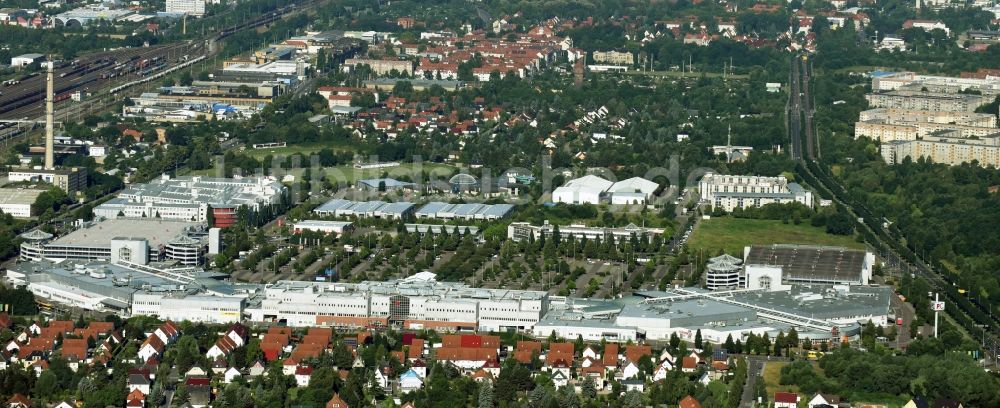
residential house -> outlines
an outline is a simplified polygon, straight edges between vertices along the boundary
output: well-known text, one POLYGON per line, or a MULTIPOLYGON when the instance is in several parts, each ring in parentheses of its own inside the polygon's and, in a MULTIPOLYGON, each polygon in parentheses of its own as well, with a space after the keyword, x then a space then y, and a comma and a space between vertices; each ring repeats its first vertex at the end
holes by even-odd
POLYGON ((697 370, 698 362, 697 357, 687 356, 682 359, 682 364, 681 366, 682 372, 686 372, 688 373, 693 372, 697 370))
POLYGON ((494 381, 495 377, 489 372, 483 369, 479 369, 471 376, 473 380, 477 382, 494 381))
POLYGON ((263 362, 258 360, 254 364, 250 366, 249 371, 249 377, 256 377, 261 375, 265 372, 267 367, 263 362))
POLYGON ((929 408, 930 406, 928 401, 924 397, 916 396, 913 398, 905 404, 904 404, 902 408, 929 408))
POLYGON ((482 369, 489 374, 494 378, 498 378, 501 370, 501 366, 498 361, 494 360, 490 360, 485 363, 482 369))
POLYGON ((384 366, 375 370, 374 371, 374 383, 387 392, 391 390, 391 368, 387 366, 384 366))
POLYGON ((625 349, 625 356, 628 361, 638 364, 642 357, 647 356, 652 357, 652 350, 651 346, 647 345, 627 345, 625 349))
POLYGON ((623 387, 626 392, 633 391, 644 392, 645 382, 641 380, 637 379, 628 379, 621 382, 623 387))
POLYGON ((75 401, 69 400, 63 400, 53 406, 53 408, 77 408, 76 403, 75 401))
POLYGON ((138 356, 141 361, 145 361, 151 358, 159 358, 163 353, 165 345, 161 338, 156 335, 150 335, 141 345, 138 352, 138 356))
POLYGON ((219 356, 212 364, 211 371, 216 375, 224 373, 228 368, 228 362, 223 358, 219 356))
POLYGON ((325 408, 350 408, 348 404, 345 403, 343 399, 339 397, 339 394, 335 394, 326 404, 325 408))
POLYGON ((228 331, 216 341, 216 343, 207 351, 206 355, 211 361, 219 358, 228 356, 231 352, 237 348, 245 345, 248 337, 248 331, 246 327, 237 323, 230 327, 228 331))
POLYGON ((161 341, 164 345, 168 345, 178 338, 180 334, 179 328, 173 322, 169 320, 165 322, 153 332, 161 341))
POLYGON ((209 379, 205 377, 193 377, 186 380, 186 385, 189 397, 187 402, 194 408, 203 408, 209 405, 211 401, 211 383, 209 379))
POLYGON ((130 374, 127 379, 128 390, 131 392, 137 390, 141 391, 143 395, 148 395, 150 391, 150 387, 151 383, 149 378, 141 374, 130 374))
POLYGON ((185 378, 207 377, 207 373, 205 370, 198 366, 192 366, 185 374, 185 378))
POLYGON ((447 361, 459 368, 472 371, 483 367, 487 361, 493 360, 497 360, 497 350, 488 348, 460 347, 442 347, 437 349, 436 354, 436 359, 440 361, 447 361))
POLYGON ((654 371, 653 377, 652 379, 654 382, 663 380, 667 378, 668 374, 672 371, 674 367, 672 363, 668 360, 663 360, 656 368, 654 371))
POLYGON ((623 369, 621 375, 621 379, 629 379, 636 378, 641 371, 638 367, 634 362, 629 362, 623 369))
POLYGON ((602 362, 605 367, 609 370, 613 371, 617 369, 619 360, 619 346, 616 344, 606 344, 602 358, 602 362))
POLYGON ((423 387, 423 381, 420 375, 411 369, 407 371, 407 372, 400 376, 399 381, 399 386, 400 392, 405 393, 413 391, 417 391, 423 387))
POLYGON ((774 403, 773 408, 796 408, 798 403, 800 399, 799 395, 795 393, 781 392, 776 392, 773 399, 774 403))
POLYGON ((134 389, 127 395, 126 400, 126 408, 141 408, 145 406, 145 402, 147 394, 138 389, 134 389))
POLYGON ((10 408, 31 408, 32 404, 29 398, 19 393, 15 393, 7 402, 7 406, 10 408))
POLYGON ((711 374, 707 372, 703 372, 696 381, 696 382, 700 383, 705 386, 707 386, 712 380, 711 374))
POLYGON ((294 375, 296 382, 299 387, 307 387, 309 384, 313 370, 313 367, 303 366, 297 367, 294 375))
POLYGON ((238 378, 242 376, 242 374, 239 370, 234 367, 230 367, 225 371, 223 375, 224 379, 224 383, 228 384, 233 382, 238 378))
POLYGON ((425 362, 421 359, 417 359, 412 362, 411 366, 411 370, 415 371, 422 378, 426 378, 427 372, 427 366, 425 362))
POLYGON ((561 370, 556 370, 551 375, 551 379, 554 385, 557 389, 563 387, 567 386, 569 382, 569 376, 566 372, 561 370))
POLYGON ((679 404, 679 408, 701 408, 700 403, 692 396, 689 395, 680 400, 679 404))
POLYGON ((840 402, 840 397, 836 395, 829 394, 817 393, 813 398, 809 400, 808 404, 808 408, 820 408, 826 406, 838 406, 840 402))

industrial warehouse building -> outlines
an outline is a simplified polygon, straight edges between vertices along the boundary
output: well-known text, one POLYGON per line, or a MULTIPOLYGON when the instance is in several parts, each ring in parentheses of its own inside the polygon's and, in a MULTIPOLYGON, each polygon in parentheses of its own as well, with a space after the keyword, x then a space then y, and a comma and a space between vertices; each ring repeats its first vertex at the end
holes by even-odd
POLYGON ((631 223, 624 227, 589 227, 581 225, 556 226, 546 222, 540 226, 534 226, 526 222, 512 222, 508 227, 507 238, 516 241, 535 239, 539 239, 543 236, 550 237, 554 234, 557 228, 561 237, 565 239, 572 237, 577 239, 600 240, 604 242, 611 240, 618 242, 630 240, 633 236, 639 239, 652 240, 655 236, 664 234, 664 228, 651 228, 641 227, 631 223))
POLYGON ((773 177, 726 175, 711 173, 706 173, 699 182, 700 197, 702 201, 714 207, 730 212, 737 208, 758 207, 773 203, 784 204, 797 202, 810 207, 814 206, 812 193, 794 182, 790 182, 783 176, 773 177))
POLYGON ((125 262, 142 265, 152 262, 171 260, 184 265, 198 265, 202 263, 206 251, 208 231, 202 223, 172 220, 152 219, 139 220, 109 219, 95 222, 84 222, 75 230, 63 236, 56 237, 38 230, 33 230, 21 235, 24 240, 20 247, 20 259, 36 261, 44 259, 51 260, 95 260, 117 262, 125 262))
POLYGON ((781 267, 783 281, 789 283, 810 283, 856 285, 867 285, 871 279, 875 261, 874 253, 840 247, 779 244, 772 245, 755 245, 744 248, 744 265, 763 265, 781 267))
POLYGON ((555 189, 552 194, 552 201, 557 203, 576 204, 598 204, 605 202, 616 205, 639 204, 645 204, 651 200, 659 185, 655 182, 638 177, 631 178, 617 182, 613 182, 594 175, 587 175, 576 179, 569 180, 562 186, 555 189))
POLYGON ((105 262, 41 261, 21 263, 9 269, 6 276, 8 283, 18 286, 25 286, 38 297, 49 301, 93 311, 112 312, 125 316, 140 315, 158 316, 163 319, 221 323, 240 321, 247 301, 259 290, 259 286, 231 284, 216 280, 227 276, 203 271, 199 268, 144 265, 120 265, 105 262))
POLYGON ((814 340, 837 339, 859 333, 861 324, 870 320, 877 325, 887 325, 889 305, 892 289, 887 287, 813 285, 777 291, 764 290, 715 293, 693 288, 681 288, 665 291, 636 292, 633 296, 619 299, 581 299, 553 298, 544 317, 530 330, 535 337, 542 338, 552 335, 565 338, 581 337, 586 341, 601 341, 624 342, 642 340, 666 341, 674 334, 686 341, 692 341, 699 329, 704 340, 713 343, 722 343, 730 335, 735 339, 741 339, 750 333, 772 335, 795 327, 799 334, 814 340))
POLYGON ((213 226, 225 228, 236 223, 236 211, 240 206, 252 211, 258 211, 264 206, 277 204, 281 202, 286 191, 285 187, 273 177, 217 178, 196 176, 172 178, 164 174, 161 178, 144 184, 134 185, 122 191, 117 197, 98 206, 93 211, 95 216, 107 218, 154 218, 206 222, 211 218, 213 226))
POLYGON ((44 190, 36 189, 8 188, 0 188, 0 211, 4 214, 9 214, 16 218, 28 218, 32 216, 31 207, 44 190))
POLYGON ((293 234, 299 234, 305 231, 314 231, 326 234, 342 234, 355 230, 354 224, 350 222, 340 221, 305 220, 304 220, 293 224, 293 234))
POLYGON ((333 199, 325 203, 314 209, 313 213, 324 216, 372 218, 400 219, 412 215, 415 207, 412 203, 404 202, 399 202, 391 203, 383 201, 370 201, 362 202, 339 199, 333 199))
POLYGON ((440 202, 431 202, 418 209, 415 214, 417 218, 434 219, 488 220, 495 220, 505 218, 512 213, 514 206, 509 204, 481 204, 477 203, 457 204, 452 204, 440 202))
POLYGON ((251 311, 251 321, 284 322, 291 326, 326 326, 359 327, 396 324, 408 329, 445 328, 452 330, 474 330, 493 331, 530 329, 546 311, 548 293, 537 291, 473 288, 464 284, 436 281, 434 273, 422 272, 404 279, 382 282, 362 282, 357 284, 284 281, 268 286, 260 310, 251 311))
POLYGON ((101 262, 24 262, 8 270, 7 279, 12 284, 25 286, 40 298, 89 310, 118 313, 122 315, 154 315, 164 319, 223 323, 243 320, 301 326, 320 326, 350 328, 389 326, 415 330, 428 329, 443 331, 518 331, 542 338, 554 333, 559 337, 618 342, 669 339, 674 333, 690 342, 699 329, 707 342, 722 343, 728 335, 740 340, 750 333, 774 335, 795 326, 801 335, 818 341, 856 335, 865 322, 887 325, 892 288, 855 285, 800 284, 792 286, 777 285, 749 290, 715 292, 694 288, 676 288, 666 291, 643 291, 618 299, 556 297, 540 291, 474 288, 461 283, 438 282, 434 274, 425 271, 403 279, 380 282, 339 283, 284 281, 266 285, 233 283, 217 280, 225 276, 195 268, 158 265, 123 265, 101 262))

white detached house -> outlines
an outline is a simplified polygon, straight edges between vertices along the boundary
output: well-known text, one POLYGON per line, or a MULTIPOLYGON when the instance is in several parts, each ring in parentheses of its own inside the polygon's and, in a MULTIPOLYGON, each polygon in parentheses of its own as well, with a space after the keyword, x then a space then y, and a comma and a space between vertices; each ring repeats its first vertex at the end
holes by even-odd
POLYGON ((622 371, 621 378, 624 380, 631 379, 637 377, 641 370, 633 362, 629 362, 629 363, 622 371))
POLYGON ((230 384, 238 378, 242 376, 242 373, 237 369, 233 367, 229 367, 223 375, 225 384, 230 384))
POLYGON ((423 387, 423 381, 421 378, 414 370, 410 369, 399 378, 399 385, 401 393, 405 393, 418 390, 423 387))

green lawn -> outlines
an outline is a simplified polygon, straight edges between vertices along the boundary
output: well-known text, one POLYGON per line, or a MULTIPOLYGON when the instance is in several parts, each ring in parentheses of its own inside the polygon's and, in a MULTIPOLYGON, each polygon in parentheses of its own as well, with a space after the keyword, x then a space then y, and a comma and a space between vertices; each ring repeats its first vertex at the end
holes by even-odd
MULTIPOLYGON (((324 168, 328 178, 332 178, 339 181, 344 181, 352 183, 357 180, 364 179, 378 178, 382 177, 383 173, 387 173, 389 178, 403 178, 403 176, 407 176, 412 179, 416 179, 420 176, 418 172, 427 172, 437 180, 448 182, 448 177, 455 168, 454 166, 436 163, 425 163, 418 164, 410 163, 404 163, 399 166, 389 168, 367 169, 357 169, 352 165, 346 165, 324 168)), ((298 176, 302 173, 302 169, 289 171, 292 174, 298 176)), ((428 182, 425 178, 424 183, 428 182)))
POLYGON ((864 248, 863 244, 856 242, 853 237, 833 235, 826 233, 824 228, 810 226, 807 219, 797 226, 791 222, 785 224, 779 220, 758 220, 727 217, 719 217, 706 220, 701 220, 689 241, 689 248, 694 249, 702 249, 714 254, 720 249, 724 249, 728 253, 738 257, 742 256, 744 247, 748 245, 789 244, 801 244, 841 246, 860 249, 864 248))
POLYGON ((762 377, 764 381, 769 397, 772 398, 775 392, 798 392, 798 387, 794 385, 780 385, 781 369, 788 363, 777 361, 767 362, 764 366, 762 377))
MULTIPOLYGON (((703 75, 710 78, 719 78, 723 77, 722 72, 697 72, 691 73, 676 71, 641 71, 633 70, 624 72, 625 75, 640 76, 668 77, 673 78, 698 78, 703 75)), ((749 78, 749 75, 743 74, 730 74, 725 77, 732 79, 737 79, 741 80, 749 78)))
POLYGON ((285 147, 265 149, 254 149, 248 145, 244 153, 259 160, 267 155, 278 156, 287 156, 298 153, 306 155, 317 152, 325 148, 329 148, 335 151, 354 151, 353 147, 346 144, 340 144, 324 142, 319 142, 315 143, 307 143, 290 145, 285 147))
MULTIPOLYGON (((328 178, 336 182, 342 182, 353 183, 357 180, 363 179, 380 178, 384 173, 388 173, 388 177, 398 179, 407 176, 414 180, 421 176, 418 172, 427 172, 436 180, 447 182, 448 176, 454 171, 455 167, 447 164, 431 163, 404 163, 399 166, 389 168, 369 169, 357 169, 352 165, 343 165, 323 168, 328 178)), ((217 171, 213 168, 191 172, 192 175, 215 176, 217 171)), ((282 174, 290 174, 298 178, 302 175, 304 168, 284 170, 282 174)), ((422 183, 426 183, 430 180, 424 179, 422 183)))

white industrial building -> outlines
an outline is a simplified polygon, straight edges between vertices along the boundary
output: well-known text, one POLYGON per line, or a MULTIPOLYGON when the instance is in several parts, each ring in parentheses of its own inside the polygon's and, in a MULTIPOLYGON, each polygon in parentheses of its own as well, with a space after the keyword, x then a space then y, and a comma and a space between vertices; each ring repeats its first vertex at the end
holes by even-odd
POLYGON ((243 318, 243 313, 247 298, 239 296, 218 296, 201 294, 195 295, 183 293, 160 293, 140 292, 133 295, 131 314, 136 315, 148 315, 176 321, 185 321, 211 323, 233 323, 240 322, 243 318))
POLYGON ((618 242, 626 242, 633 237, 651 241, 655 236, 664 234, 664 229, 642 227, 632 224, 620 228, 612 227, 589 227, 581 225, 556 226, 546 222, 540 226, 534 226, 526 222, 514 222, 508 225, 507 235, 509 239, 516 241, 533 239, 537 240, 544 236, 549 237, 553 235, 558 227, 560 238, 566 239, 573 237, 577 239, 600 240, 604 242, 611 240, 618 242))
POLYGON ((119 193, 117 197, 98 206, 93 210, 95 216, 107 218, 156 218, 208 222, 210 210, 217 208, 230 208, 244 206, 250 210, 259 210, 262 206, 280 203, 286 190, 282 184, 272 177, 219 178, 195 176, 172 178, 166 174, 158 179, 145 184, 133 185, 119 193))
POLYGON ((25 54, 18 56, 12 57, 10 62, 11 67, 23 67, 29 65, 36 62, 40 62, 45 60, 45 56, 41 54, 32 53, 30 54, 25 54))
POLYGON ((326 234, 342 234, 354 230, 354 225, 352 222, 340 221, 305 220, 293 224, 293 233, 298 234, 302 233, 304 231, 314 231, 326 234))
POLYGON ((720 208, 730 213, 737 208, 759 207, 768 204, 776 203, 783 204, 797 202, 809 207, 813 207, 813 198, 812 193, 796 183, 790 182, 783 176, 772 177, 727 175, 707 173, 702 178, 699 184, 699 189, 702 201, 709 204, 714 208, 720 208))
POLYGON ((165 13, 181 13, 199 17, 204 15, 206 6, 205 0, 166 0, 165 9, 165 13))
POLYGON ((775 335, 794 326, 800 335, 814 340, 835 339, 858 334, 862 325, 870 320, 876 325, 887 326, 892 289, 887 287, 805 285, 796 287, 710 292, 699 289, 680 288, 663 291, 636 292, 633 296, 620 299, 585 299, 552 297, 546 316, 530 331, 535 337, 544 338, 553 334, 565 338, 581 337, 586 341, 600 341, 623 342, 643 340, 666 341, 674 334, 687 341, 692 341, 699 329, 704 340, 713 343, 722 343, 730 335, 735 339, 743 339, 751 333, 775 335))
POLYGON ((484 204, 476 203, 454 204, 439 202, 430 202, 423 206, 414 213, 417 218, 441 219, 482 220, 495 220, 504 218, 508 216, 512 213, 514 206, 509 204, 484 204))
POLYGON ((651 200, 659 185, 655 182, 638 177, 633 177, 616 183, 594 175, 587 175, 576 179, 569 180, 562 186, 555 189, 552 194, 552 201, 557 203, 578 204, 599 204, 605 201, 615 205, 644 204, 651 200))
POLYGON ((102 312, 113 312, 126 317, 134 315, 154 315, 164 319, 180 321, 184 320, 219 323, 241 321, 246 303, 260 290, 258 285, 231 284, 216 280, 226 276, 191 267, 171 267, 163 265, 138 265, 127 263, 57 261, 21 262, 8 269, 6 276, 8 283, 15 286, 25 286, 40 299, 87 310, 102 312))
POLYGON ((352 325, 351 321, 337 318, 373 319, 384 324, 401 324, 406 327, 433 326, 440 324, 458 324, 473 330, 492 331, 530 329, 545 314, 548 296, 545 292, 516 290, 472 288, 460 283, 437 282, 433 273, 422 272, 404 279, 384 282, 334 283, 283 281, 267 286, 260 310, 251 310, 251 321, 286 322, 289 326, 352 325))
MULTIPOLYGON (((693 288, 676 288, 665 291, 640 292, 618 299, 566 298, 535 291, 472 288, 460 283, 437 282, 433 273, 422 272, 405 279, 382 282, 334 283, 283 281, 267 285, 229 283, 217 280, 223 276, 192 268, 174 268, 93 262, 83 263, 42 261, 17 264, 7 272, 8 283, 26 287, 45 302, 53 302, 103 312, 114 312, 124 316, 147 315, 178 321, 224 323, 244 320, 301 326, 353 327, 392 326, 416 329, 500 331, 514 330, 542 338, 554 333, 563 338, 582 336, 585 340, 619 342, 669 339, 673 333, 690 342, 699 329, 707 342, 723 343, 728 335, 740 340, 750 333, 775 335, 779 331, 795 327, 801 335, 817 341, 857 335, 862 325, 870 320, 877 325, 887 325, 892 291, 890 287, 816 284, 776 285, 752 285, 751 289, 727 290, 714 292, 693 288)), ((763 282, 765 274, 780 282, 781 267, 749 265, 751 282, 763 282)))
POLYGON ((85 222, 79 225, 77 229, 60 237, 56 237, 38 230, 33 230, 21 235, 24 240, 20 246, 20 259, 34 261, 45 260, 107 261, 114 262, 124 261, 135 264, 144 265, 150 262, 171 260, 186 265, 199 265, 203 259, 206 245, 203 238, 207 232, 201 223, 171 220, 153 219, 136 220, 111 219, 95 222, 85 222))
POLYGON ((639 177, 633 177, 628 179, 616 182, 607 189, 611 204, 619 205, 636 204, 642 204, 650 201, 659 187, 658 183, 639 177))
POLYGON ((781 269, 782 281, 789 283, 835 284, 840 285, 867 285, 871 279, 875 262, 875 254, 866 251, 850 249, 842 247, 781 244, 748 246, 744 248, 744 265, 753 265, 777 267, 781 269))
POLYGON ((29 218, 32 216, 31 211, 32 206, 44 190, 34 189, 8 188, 0 188, 0 211, 4 214, 9 214, 16 218, 29 218))
POLYGON ((557 203, 578 204, 599 204, 603 193, 615 183, 594 175, 587 175, 582 177, 568 181, 562 186, 555 189, 552 194, 552 201, 557 203))
POLYGON ((407 202, 400 202, 370 201, 362 202, 340 199, 333 199, 325 203, 314 209, 313 213, 325 216, 371 218, 401 219, 413 214, 415 206, 411 203, 407 202))

